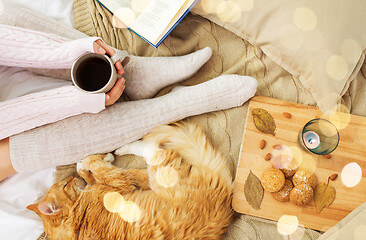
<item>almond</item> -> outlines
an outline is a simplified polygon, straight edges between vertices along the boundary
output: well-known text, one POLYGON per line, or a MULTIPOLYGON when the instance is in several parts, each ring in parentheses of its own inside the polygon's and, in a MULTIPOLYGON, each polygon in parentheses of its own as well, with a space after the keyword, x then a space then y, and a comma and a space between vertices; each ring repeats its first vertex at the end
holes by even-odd
POLYGON ((292 116, 290 113, 286 112, 284 112, 283 115, 285 118, 291 118, 292 116))
POLYGON ((269 153, 265 155, 264 159, 267 161, 269 161, 272 157, 272 155, 273 154, 269 153))
POLYGON ((274 149, 279 150, 283 147, 282 146, 277 144, 272 146, 273 148, 274 149))
POLYGON ((331 155, 329 154, 325 155, 323 155, 324 158, 329 159, 331 158, 331 155))
POLYGON ((266 141, 265 140, 261 140, 259 145, 260 147, 260 149, 264 149, 266 145, 266 141))
POLYGON ((333 174, 328 178, 332 181, 334 181, 338 176, 338 174, 333 174))

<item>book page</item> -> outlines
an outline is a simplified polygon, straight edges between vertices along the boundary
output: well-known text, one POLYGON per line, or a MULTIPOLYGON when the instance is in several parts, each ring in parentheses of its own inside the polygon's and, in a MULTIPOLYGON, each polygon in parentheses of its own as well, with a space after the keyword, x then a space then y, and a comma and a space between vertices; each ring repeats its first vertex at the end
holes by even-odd
POLYGON ((161 35, 166 29, 172 20, 181 9, 188 0, 153 0, 137 18, 130 28, 145 38, 149 41, 155 44, 159 39, 161 35))
POLYGON ((158 41, 165 36, 174 25, 181 17, 185 12, 196 0, 187 0, 185 4, 185 7, 182 7, 178 13, 176 15, 171 21, 166 28, 160 35, 157 40, 158 41))
POLYGON ((123 7, 130 7, 132 0, 96 0, 99 2, 103 5, 110 11, 113 13, 116 13, 118 9, 122 8, 123 7))

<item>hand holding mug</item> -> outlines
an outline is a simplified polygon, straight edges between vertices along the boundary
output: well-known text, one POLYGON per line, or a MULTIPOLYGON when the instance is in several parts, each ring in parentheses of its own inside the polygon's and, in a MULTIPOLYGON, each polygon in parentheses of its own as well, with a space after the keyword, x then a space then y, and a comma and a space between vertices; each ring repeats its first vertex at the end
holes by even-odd
POLYGON ((93 48, 95 53, 87 53, 78 58, 73 65, 71 74, 74 85, 81 90, 90 93, 95 93, 106 92, 105 99, 105 107, 114 104, 121 96, 125 87, 125 79, 117 75, 123 75, 124 71, 122 64, 117 55, 114 49, 109 46, 99 39, 93 43, 93 48))
MULTIPOLYGON (((105 106, 109 106, 114 104, 121 96, 124 90, 125 86, 125 79, 121 77, 118 80, 114 86, 110 91, 106 93, 105 98, 105 106)), ((114 55, 115 51, 109 45, 105 44, 102 40, 99 39, 93 43, 94 52, 97 53, 104 55, 105 54, 109 55, 110 57, 114 55)), ((118 60, 115 64, 116 69, 118 74, 121 75, 124 73, 124 70, 120 60, 118 60)))
MULTIPOLYGON (((93 46, 94 52, 102 55, 106 54, 110 57, 111 57, 116 53, 115 50, 108 45, 103 42, 102 40, 98 39, 93 44, 93 46)), ((115 64, 116 70, 117 68, 117 73, 120 75, 124 74, 124 70, 122 64, 120 60, 118 60, 115 64)))

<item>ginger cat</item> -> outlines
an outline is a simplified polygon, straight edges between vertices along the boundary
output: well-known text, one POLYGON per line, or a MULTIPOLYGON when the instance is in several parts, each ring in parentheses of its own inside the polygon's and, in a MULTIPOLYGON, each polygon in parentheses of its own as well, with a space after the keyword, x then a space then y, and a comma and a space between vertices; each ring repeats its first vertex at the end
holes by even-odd
POLYGON ((135 142, 122 147, 114 152, 119 155, 133 154, 145 157, 149 168, 143 170, 133 169, 127 170, 114 167, 108 161, 113 161, 112 155, 91 155, 82 160, 78 165, 78 173, 84 178, 88 185, 83 189, 82 180, 70 177, 61 182, 54 184, 41 202, 27 207, 35 212, 42 218, 45 230, 50 240, 55 240, 93 239, 97 240, 132 239, 159 239, 163 240, 172 239, 220 239, 230 223, 233 213, 231 206, 233 181, 229 168, 225 160, 212 146, 202 131, 194 125, 181 123, 172 125, 164 125, 154 129, 140 141, 135 142))

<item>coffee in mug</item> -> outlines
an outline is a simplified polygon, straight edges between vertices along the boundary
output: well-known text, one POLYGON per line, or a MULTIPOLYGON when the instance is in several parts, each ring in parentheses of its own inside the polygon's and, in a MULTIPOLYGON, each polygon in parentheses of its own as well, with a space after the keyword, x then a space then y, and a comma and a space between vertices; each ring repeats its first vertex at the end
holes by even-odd
POLYGON ((117 80, 118 76, 117 71, 114 65, 121 57, 127 58, 127 56, 123 56, 124 53, 122 51, 115 54, 110 58, 110 56, 93 53, 87 53, 79 57, 74 63, 71 70, 71 76, 73 84, 79 89, 85 92, 92 93, 108 92, 115 84, 117 80))

